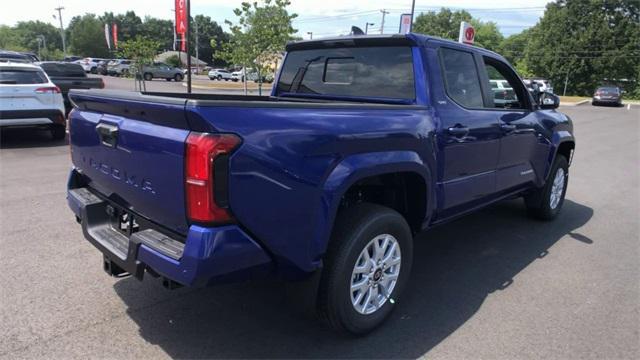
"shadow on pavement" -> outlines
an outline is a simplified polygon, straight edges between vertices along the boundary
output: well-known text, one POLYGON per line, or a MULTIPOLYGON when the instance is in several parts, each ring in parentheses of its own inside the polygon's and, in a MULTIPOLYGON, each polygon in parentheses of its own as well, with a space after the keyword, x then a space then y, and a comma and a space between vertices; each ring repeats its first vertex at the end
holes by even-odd
POLYGON ((19 148, 51 147, 64 146, 68 146, 68 136, 63 140, 52 140, 51 131, 34 128, 7 128, 5 129, 0 129, 0 148, 4 149, 19 148))
POLYGON ((356 338, 335 334, 318 323, 292 311, 285 295, 285 286, 282 282, 268 281, 219 286, 205 289, 179 289, 168 296, 157 281, 124 279, 113 286, 128 308, 128 315, 138 324, 140 334, 147 342, 160 346, 171 358, 414 358, 426 353, 461 326, 476 313, 487 296, 510 286, 519 272, 533 262, 546 256, 553 245, 565 235, 570 235, 564 241, 578 241, 586 246, 594 241, 576 231, 593 217, 593 209, 569 200, 565 200, 563 212, 555 222, 539 222, 526 217, 522 201, 515 200, 498 204, 449 224, 438 227, 422 234, 417 238, 413 272, 404 297, 388 321, 378 330, 368 336, 356 338), (163 298, 151 306, 147 304, 152 297, 163 298))

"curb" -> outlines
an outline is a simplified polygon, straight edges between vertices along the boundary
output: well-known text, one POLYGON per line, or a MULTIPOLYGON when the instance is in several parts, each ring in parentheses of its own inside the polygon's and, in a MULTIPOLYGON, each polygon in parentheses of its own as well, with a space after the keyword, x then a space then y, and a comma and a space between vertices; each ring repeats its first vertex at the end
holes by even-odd
POLYGON ((586 99, 578 102, 573 102, 563 103, 561 102, 560 106, 577 106, 582 105, 588 103, 590 103, 590 100, 586 99))

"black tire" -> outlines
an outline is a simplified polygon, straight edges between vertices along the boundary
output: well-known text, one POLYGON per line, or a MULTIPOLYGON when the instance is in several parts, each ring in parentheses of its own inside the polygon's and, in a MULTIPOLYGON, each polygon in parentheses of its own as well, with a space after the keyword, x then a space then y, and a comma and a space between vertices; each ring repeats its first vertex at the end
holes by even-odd
POLYGON ((63 140, 65 138, 66 134, 66 130, 64 126, 60 125, 55 125, 51 128, 51 132, 52 138, 55 141, 63 140))
POLYGON ((568 185, 568 178, 569 172, 568 161, 563 155, 557 154, 549 175, 544 186, 538 189, 534 192, 525 196, 525 205, 530 216, 542 220, 552 220, 560 213, 564 200, 568 185), (560 168, 564 171, 564 184, 559 201, 555 207, 551 207, 551 194, 554 182, 554 181, 560 168))
POLYGON ((145 81, 152 81, 153 77, 154 76, 150 73, 144 73, 143 77, 145 81))
POLYGON ((92 67, 90 71, 92 74, 96 74, 97 72, 97 67, 92 67))
POLYGON ((410 229, 405 219, 396 211, 383 206, 367 203, 362 203, 340 211, 338 215, 329 246, 324 261, 324 265, 320 282, 317 305, 318 315, 332 327, 341 332, 346 332, 354 334, 364 334, 371 331, 383 323, 393 310, 409 277, 411 269, 413 252, 413 242, 410 229), (364 248, 377 236, 382 234, 391 234, 397 241, 401 252, 400 269, 398 279, 388 299, 375 312, 366 315, 356 311, 352 303, 350 291, 352 272, 357 261, 364 248))
POLYGON ((174 80, 177 82, 181 82, 183 80, 183 76, 181 74, 177 74, 174 76, 174 80))
POLYGON ((220 75, 218 75, 217 78, 218 81, 222 81, 222 76, 220 75))

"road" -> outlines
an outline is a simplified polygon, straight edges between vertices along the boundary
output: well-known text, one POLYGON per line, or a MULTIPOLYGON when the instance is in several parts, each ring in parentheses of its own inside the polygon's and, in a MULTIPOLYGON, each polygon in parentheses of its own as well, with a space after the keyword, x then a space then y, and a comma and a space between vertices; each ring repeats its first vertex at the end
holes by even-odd
POLYGON ((50 141, 47 134, 37 134, 27 131, 3 131, 0 155, 0 358, 407 358, 464 359, 475 358, 502 359, 533 358, 558 359, 640 359, 640 182, 640 108, 597 108, 586 105, 560 109, 573 117, 578 141, 564 210, 555 222, 539 222, 526 217, 522 201, 513 199, 419 235, 416 242, 414 269, 404 298, 383 328, 362 338, 341 337, 291 309, 284 283, 277 281, 252 282, 199 289, 165 290, 157 279, 109 278, 101 268, 101 255, 84 239, 65 200, 65 183, 70 164, 67 143, 50 141))
MULTIPOLYGON (((211 89, 212 86, 229 86, 233 83, 223 81, 209 80, 207 76, 201 75, 194 75, 192 82, 192 92, 197 93, 202 93, 233 94, 240 95, 244 92, 239 89, 237 90, 211 89)), ((171 92, 186 93, 187 89, 186 84, 186 78, 184 82, 167 81, 164 79, 153 79, 155 80, 145 82, 147 91, 152 92, 171 92)), ((105 84, 105 89, 135 91, 135 81, 130 78, 125 78, 109 76, 93 75, 88 76, 102 78, 105 84)), ((248 93, 251 95, 257 95, 257 91, 251 89, 248 93)))

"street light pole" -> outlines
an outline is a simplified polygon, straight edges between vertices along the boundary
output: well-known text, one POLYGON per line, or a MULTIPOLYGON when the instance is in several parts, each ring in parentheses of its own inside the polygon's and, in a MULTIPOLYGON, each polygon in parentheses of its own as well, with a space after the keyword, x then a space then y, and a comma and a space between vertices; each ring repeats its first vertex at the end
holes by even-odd
POLYGON ((61 12, 65 8, 61 6, 58 7, 53 10, 57 10, 58 12, 58 17, 60 25, 60 31, 62 40, 63 50, 63 56, 66 57, 66 46, 64 30, 63 26, 63 22, 61 12))
POLYGON ((390 13, 384 9, 381 9, 380 12, 382 13, 382 17, 380 33, 383 34, 384 30, 385 17, 387 13, 388 14, 390 13))
POLYGON ((306 33, 310 36, 310 40, 313 39, 313 32, 308 32, 306 33))
POLYGON ((368 27, 371 26, 375 25, 376 24, 372 23, 367 22, 365 26, 365 34, 368 34, 368 27))
POLYGON ((409 32, 413 31, 412 30, 413 21, 414 17, 415 5, 415 0, 412 0, 411 15, 411 21, 409 25, 409 32))

